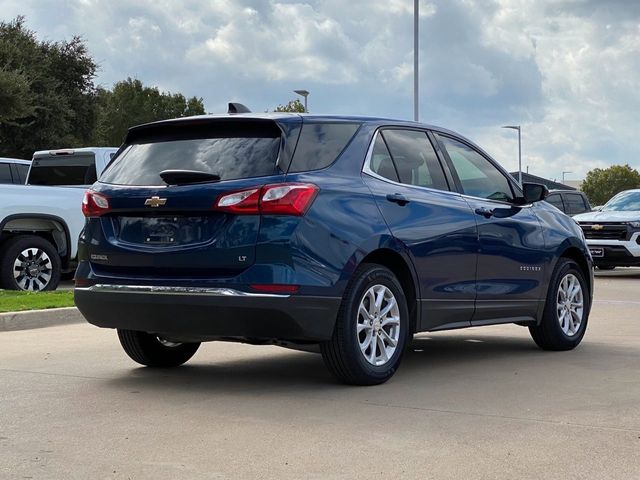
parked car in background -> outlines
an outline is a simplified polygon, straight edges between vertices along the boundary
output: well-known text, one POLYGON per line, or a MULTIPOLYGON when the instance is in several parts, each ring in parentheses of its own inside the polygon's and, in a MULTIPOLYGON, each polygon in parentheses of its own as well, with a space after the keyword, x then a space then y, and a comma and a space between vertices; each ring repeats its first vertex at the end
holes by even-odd
POLYGON ((579 224, 583 230, 595 265, 600 269, 609 270, 619 266, 640 266, 640 189, 620 192, 596 211, 575 216, 574 218, 579 224))
POLYGON ((320 350, 330 371, 345 383, 376 384, 388 380, 398 368, 405 347, 414 333, 512 322, 528 327, 535 342, 545 350, 568 350, 577 346, 584 335, 592 298, 591 258, 578 224, 543 201, 548 190, 542 185, 525 183, 522 189, 485 151, 452 131, 416 123, 374 118, 283 114, 261 115, 244 114, 176 119, 131 128, 121 152, 82 201, 87 222, 80 240, 74 301, 88 321, 98 326, 117 329, 122 348, 135 362, 154 367, 178 366, 193 356, 202 341, 222 340, 320 350))
POLYGON ((0 184, 23 184, 26 182, 27 174, 31 164, 31 161, 9 158, 0 157, 0 184))
POLYGON ((586 196, 583 192, 572 190, 551 190, 546 200, 549 203, 553 205, 565 213, 571 216, 592 211, 592 209, 586 196))
POLYGON ((81 208, 82 197, 87 187, 93 183, 112 158, 117 148, 84 148, 35 152, 30 166, 25 185, 0 185, 0 288, 36 291, 56 289, 62 273, 74 272, 77 250, 77 239, 84 224, 81 208))

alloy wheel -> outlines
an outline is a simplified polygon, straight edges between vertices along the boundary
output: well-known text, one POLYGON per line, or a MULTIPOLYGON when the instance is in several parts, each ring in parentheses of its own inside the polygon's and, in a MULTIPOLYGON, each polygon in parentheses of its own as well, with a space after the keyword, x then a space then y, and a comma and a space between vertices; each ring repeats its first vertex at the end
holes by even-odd
POLYGON ((20 289, 28 291, 40 291, 45 289, 51 280, 53 272, 53 266, 50 258, 45 251, 39 248, 26 248, 15 259, 13 272, 16 283, 20 289))
POLYGON ((360 350, 366 361, 375 366, 385 365, 395 353, 400 337, 400 313, 397 301, 393 293, 387 286, 377 284, 371 287, 364 294, 360 302, 357 315, 356 332, 360 350))
POLYGON ((557 311, 558 321, 564 334, 571 337, 577 334, 581 326, 584 314, 584 299, 582 287, 579 280, 575 275, 569 273, 561 279, 558 289, 557 300, 557 311))

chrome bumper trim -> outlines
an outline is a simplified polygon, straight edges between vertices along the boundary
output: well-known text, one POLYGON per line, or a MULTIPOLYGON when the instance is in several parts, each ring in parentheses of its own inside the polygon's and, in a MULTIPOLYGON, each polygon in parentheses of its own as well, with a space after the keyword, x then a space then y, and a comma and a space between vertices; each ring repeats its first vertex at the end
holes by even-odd
POLYGON ((228 288, 211 288, 189 287, 159 286, 129 285, 97 284, 90 287, 79 287, 75 290, 93 292, 125 293, 144 294, 175 295, 206 296, 233 297, 270 298, 287 298, 291 295, 284 294, 251 293, 228 288))

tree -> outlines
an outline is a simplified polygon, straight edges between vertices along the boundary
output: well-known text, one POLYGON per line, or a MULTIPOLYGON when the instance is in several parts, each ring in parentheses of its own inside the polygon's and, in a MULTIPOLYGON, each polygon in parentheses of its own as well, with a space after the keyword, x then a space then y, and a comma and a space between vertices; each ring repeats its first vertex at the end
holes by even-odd
POLYGON ((38 41, 34 32, 26 28, 23 16, 9 22, 0 22, 0 156, 30 158, 35 150, 84 145, 92 138, 96 121, 95 88, 93 82, 97 66, 88 54, 85 44, 80 37, 74 37, 68 42, 38 41))
POLYGON ((99 108, 96 138, 97 143, 107 145, 120 145, 126 135, 128 128, 141 124, 166 119, 205 114, 202 98, 193 97, 188 99, 181 94, 172 94, 168 92, 160 92, 157 87, 145 87, 140 80, 128 78, 124 81, 117 82, 111 91, 103 89, 98 89, 98 102, 99 108))
POLYGON ((30 82, 26 75, 20 72, 7 70, 0 68, 0 124, 6 123, 15 125, 17 120, 27 117, 33 114, 35 110, 31 100, 33 100, 30 94, 30 82))
POLYGON ((622 191, 640 187, 640 173, 627 164, 623 165, 615 165, 605 169, 596 168, 588 172, 585 179, 582 183, 581 189, 587 196, 592 205, 601 205, 605 203, 616 194, 622 191))
POLYGON ((286 105, 280 105, 273 111, 278 112, 284 112, 301 113, 305 113, 305 108, 301 101, 297 99, 289 101, 286 105))

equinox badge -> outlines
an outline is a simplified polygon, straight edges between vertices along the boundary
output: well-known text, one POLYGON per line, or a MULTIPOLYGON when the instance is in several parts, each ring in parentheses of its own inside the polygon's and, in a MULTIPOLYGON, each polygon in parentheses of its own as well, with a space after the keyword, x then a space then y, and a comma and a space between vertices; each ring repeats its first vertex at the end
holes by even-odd
POLYGON ((144 205, 154 207, 154 208, 165 205, 167 200, 166 198, 161 198, 157 196, 153 196, 150 198, 146 199, 144 205))

